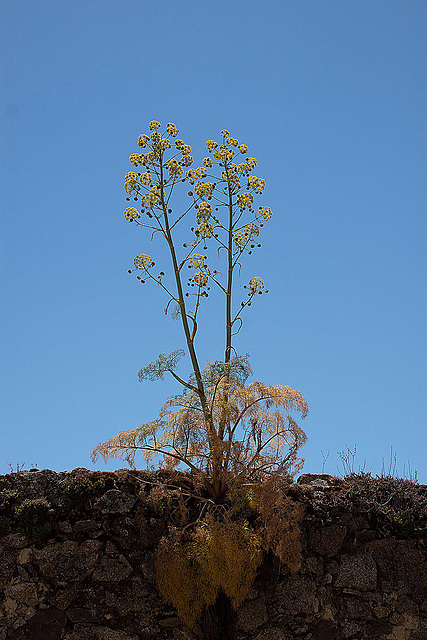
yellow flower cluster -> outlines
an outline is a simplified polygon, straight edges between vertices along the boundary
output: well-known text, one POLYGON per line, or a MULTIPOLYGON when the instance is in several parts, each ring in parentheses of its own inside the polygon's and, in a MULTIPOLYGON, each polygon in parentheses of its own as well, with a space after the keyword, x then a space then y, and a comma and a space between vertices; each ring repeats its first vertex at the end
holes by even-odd
POLYGON ((196 171, 197 176, 200 178, 204 178, 207 174, 207 172, 205 168, 199 166, 196 171))
POLYGON ((248 236, 244 231, 239 231, 241 232, 236 232, 233 236, 233 240, 236 245, 240 248, 244 248, 248 242, 249 241, 249 237, 248 236))
POLYGON ((207 157, 203 159, 203 165, 206 167, 212 167, 212 162, 211 158, 207 157))
POLYGON ((199 204, 197 211, 197 222, 199 223, 202 221, 206 221, 210 218, 211 212, 211 206, 208 202, 203 202, 199 204))
POLYGON ((246 159, 246 163, 250 169, 252 169, 257 165, 257 161, 255 158, 249 157, 246 159))
POLYGON ((248 223, 250 224, 246 225, 245 230, 250 236, 252 238, 259 235, 259 227, 253 223, 248 223))
POLYGON ((147 254, 140 254, 142 255, 137 255, 135 259, 134 260, 134 265, 136 269, 142 269, 146 271, 153 265, 152 258, 147 254))
POLYGON ((250 170, 250 169, 246 163, 240 163, 237 168, 240 173, 247 174, 250 170))
POLYGON ((189 169, 186 174, 186 178, 187 180, 190 184, 194 184, 196 180, 200 178, 204 178, 206 175, 206 169, 203 167, 199 167, 196 169, 189 169))
POLYGON ((184 155, 181 160, 181 164, 186 167, 191 166, 191 165, 193 162, 193 157, 190 155, 184 155))
POLYGON ((229 131, 225 129, 223 129, 220 134, 221 136, 226 138, 227 137, 230 135, 229 131))
POLYGON ((259 235, 259 228, 251 222, 241 231, 237 232, 233 235, 233 240, 238 247, 243 248, 251 241, 254 237, 259 235))
POLYGON ((205 258, 203 255, 199 254, 194 254, 189 258, 188 262, 189 266, 193 268, 205 268, 205 258))
POLYGON ((264 282, 262 278, 258 277, 253 277, 249 282, 249 287, 253 293, 254 292, 260 291, 265 288, 264 287, 264 282))
POLYGON ((143 155, 143 160, 142 164, 148 165, 149 164, 154 164, 158 158, 158 154, 154 151, 151 151, 143 155))
POLYGON ((160 122, 154 120, 149 123, 149 129, 152 130, 156 130, 160 128, 161 126, 160 122))
POLYGON ((196 185, 195 190, 198 195, 202 197, 204 196, 210 198, 212 195, 214 188, 214 184, 209 182, 205 183, 201 182, 196 185))
POLYGON ((214 158, 220 161, 224 161, 228 159, 233 159, 234 155, 235 155, 233 150, 229 149, 225 146, 221 145, 218 151, 217 151, 213 154, 214 158))
POLYGON ((202 237, 200 238, 205 238, 212 237, 213 235, 213 225, 210 223, 202 220, 196 229, 195 233, 196 235, 202 237))
POLYGON ((170 142, 167 138, 163 138, 159 140, 159 145, 160 149, 165 150, 171 148, 171 146, 170 142))
POLYGON ((200 286, 201 287, 205 287, 208 282, 208 273, 203 271, 198 271, 190 279, 190 282, 192 282, 200 286))
POLYGON ((191 146, 187 144, 186 144, 183 140, 179 139, 175 141, 175 145, 177 149, 177 150, 181 152, 183 156, 188 155, 191 153, 191 146))
POLYGON ((265 180, 258 178, 255 176, 250 176, 248 179, 248 187, 252 188, 256 193, 261 194, 265 187, 265 180))
POLYGON ((253 195, 247 192, 242 194, 238 195, 237 200, 237 204, 240 209, 244 209, 249 206, 250 207, 253 202, 253 195))
POLYGON ((227 145, 235 147, 239 145, 238 140, 231 137, 230 136, 227 140, 227 145))
POLYGON ((206 143, 207 149, 210 151, 214 150, 218 145, 215 141, 211 140, 208 140, 206 143))
POLYGON ((239 147, 239 151, 243 154, 247 153, 248 149, 247 145, 243 144, 242 143, 239 147))
POLYGON ((159 189, 154 185, 151 190, 145 195, 141 199, 142 207, 147 208, 151 208, 151 209, 160 204, 161 201, 159 189))
POLYGON ((130 162, 135 166, 137 166, 143 163, 143 155, 134 153, 135 154, 131 154, 129 158, 130 162))
POLYGON ((125 208, 124 215, 126 219, 126 220, 131 221, 140 218, 140 214, 139 213, 136 209, 132 207, 125 208))
POLYGON ((240 186, 240 180, 239 176, 233 173, 227 175, 227 173, 226 172, 222 172, 221 176, 224 181, 228 183, 231 187, 235 187, 240 186))
POLYGON ((137 182, 138 177, 136 173, 132 172, 128 172, 125 176, 125 183, 124 187, 126 192, 130 195, 134 192, 138 193, 140 189, 140 187, 138 183, 137 182))
POLYGON ((197 173, 195 169, 189 169, 186 173, 186 179, 189 183, 193 185, 196 181, 198 178, 197 173))
POLYGON ((167 132, 170 136, 175 137, 177 136, 178 132, 178 130, 174 123, 168 123, 166 127, 167 132))
POLYGON ((145 148, 149 140, 150 139, 148 135, 144 134, 143 134, 139 136, 138 140, 138 144, 141 148, 145 148))
POLYGON ((161 135, 157 131, 153 131, 150 135, 150 139, 154 142, 157 143, 161 139, 161 135))
POLYGON ((176 159, 172 158, 167 162, 165 166, 167 167, 170 177, 178 177, 183 174, 183 170, 182 168, 176 159))
POLYGON ((151 182, 151 177, 150 173, 146 172, 145 172, 143 173, 142 173, 139 179, 140 179, 141 184, 145 185, 149 185, 151 182))
POLYGON ((257 219, 267 220, 271 218, 272 216, 272 212, 270 208, 266 206, 263 206, 259 207, 258 212, 257 219))

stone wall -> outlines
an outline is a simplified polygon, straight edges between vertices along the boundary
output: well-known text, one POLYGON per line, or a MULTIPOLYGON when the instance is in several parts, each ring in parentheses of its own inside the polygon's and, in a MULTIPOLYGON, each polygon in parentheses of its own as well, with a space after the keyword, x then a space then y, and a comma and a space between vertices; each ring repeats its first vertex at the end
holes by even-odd
MULTIPOLYGON (((0 640, 136 640, 161 639, 190 640, 203 638, 201 629, 188 630, 156 591, 154 573, 155 548, 167 530, 166 518, 147 501, 154 483, 162 481, 162 475, 124 470, 104 473, 77 469, 72 472, 24 471, 0 477, 0 589, 3 596, 0 611, 0 640)), ((288 488, 288 495, 305 505, 305 517, 301 526, 303 552, 300 570, 292 575, 268 556, 255 584, 235 616, 233 637, 237 640, 361 640, 365 638, 397 640, 427 640, 427 562, 425 544, 425 523, 427 496, 426 487, 390 481, 389 498, 383 491, 374 497, 370 483, 306 474, 288 488), (412 500, 415 506, 406 513, 404 508, 412 500)))

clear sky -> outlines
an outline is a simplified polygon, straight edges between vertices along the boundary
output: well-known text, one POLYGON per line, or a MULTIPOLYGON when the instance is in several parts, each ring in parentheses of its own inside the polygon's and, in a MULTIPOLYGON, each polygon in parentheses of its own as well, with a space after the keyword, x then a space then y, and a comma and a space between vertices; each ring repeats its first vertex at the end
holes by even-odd
MULTIPOLYGON (((400 473, 417 470, 420 482, 427 483, 426 428, 426 298, 425 124, 426 90, 423 54, 425 43, 424 1, 412 0, 191 0, 50 1, 3 0, 1 33, 2 245, 2 395, 0 473, 8 473, 8 463, 65 471, 78 467, 115 469, 124 463, 92 465, 89 452, 102 440, 154 418, 167 395, 180 391, 173 381, 138 383, 137 371, 160 354, 185 346, 178 323, 163 315, 165 297, 152 285, 141 286, 128 271, 136 254, 151 251, 145 232, 124 221, 123 175, 132 168, 128 160, 151 119, 175 123, 199 160, 205 155, 204 142, 226 128, 258 159, 257 174, 268 182, 262 201, 275 212, 262 234, 262 248, 245 262, 245 274, 262 276, 271 292, 251 307, 236 345, 241 353, 250 353, 255 379, 301 389, 311 412, 303 424, 309 439, 302 451, 306 472, 335 472, 342 468, 337 452, 358 443, 355 464, 375 473, 388 468, 392 446, 400 473)), ((201 361, 221 359, 223 352, 223 308, 214 305, 206 309, 198 343, 201 361)), ((182 377, 189 373, 188 357, 179 367, 182 377)))

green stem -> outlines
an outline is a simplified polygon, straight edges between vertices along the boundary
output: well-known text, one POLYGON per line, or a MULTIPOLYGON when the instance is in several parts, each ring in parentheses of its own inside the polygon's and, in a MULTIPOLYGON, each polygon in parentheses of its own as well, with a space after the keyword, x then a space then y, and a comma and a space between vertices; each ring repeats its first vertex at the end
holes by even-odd
POLYGON ((165 236, 168 243, 173 265, 178 296, 178 302, 180 309, 180 315, 190 357, 197 385, 197 392, 200 399, 206 425, 211 458, 212 462, 212 485, 215 495, 219 497, 221 490, 221 449, 217 434, 214 426, 212 414, 209 409, 199 365, 194 345, 194 333, 190 331, 184 297, 180 273, 180 269, 177 258, 169 222, 167 205, 164 192, 163 168, 162 155, 160 161, 160 192, 163 215, 165 226, 165 236))
MULTIPOLYGON (((229 218, 228 225, 228 244, 227 248, 228 262, 228 270, 226 294, 226 343, 224 363, 230 363, 232 344, 232 300, 233 262, 233 211, 232 196, 230 184, 228 180, 229 176, 227 162, 225 162, 225 170, 227 178, 229 218)), ((223 399, 223 404, 218 431, 218 437, 223 441, 227 420, 227 408, 229 393, 228 387, 229 385, 229 377, 225 377, 225 385, 223 399)))

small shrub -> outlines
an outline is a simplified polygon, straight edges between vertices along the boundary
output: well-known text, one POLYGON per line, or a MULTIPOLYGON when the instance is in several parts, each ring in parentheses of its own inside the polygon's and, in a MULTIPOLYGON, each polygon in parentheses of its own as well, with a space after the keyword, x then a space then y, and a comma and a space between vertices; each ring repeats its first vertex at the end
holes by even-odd
MULTIPOLYGON (((362 472, 357 474, 353 473, 343 478, 345 495, 345 502, 356 512, 370 514, 402 535, 408 536, 425 534, 427 530, 427 495, 424 488, 411 480, 390 476, 380 476, 374 477, 369 473, 362 472)), ((342 496, 339 501, 343 501, 342 496)))
POLYGON ((18 524, 24 534, 31 540, 38 542, 43 542, 51 535, 51 525, 49 521, 49 515, 50 503, 44 498, 38 498, 36 499, 25 499, 19 506, 15 508, 15 513, 18 524))
POLYGON ((19 492, 15 490, 5 489, 0 492, 0 509, 5 511, 9 511, 14 503, 18 502, 20 498, 19 492))
POLYGON ((90 503, 105 490, 105 480, 102 478, 92 478, 87 475, 79 475, 69 478, 66 482, 63 497, 63 503, 66 508, 71 509, 77 505, 85 505, 86 503, 90 503))

